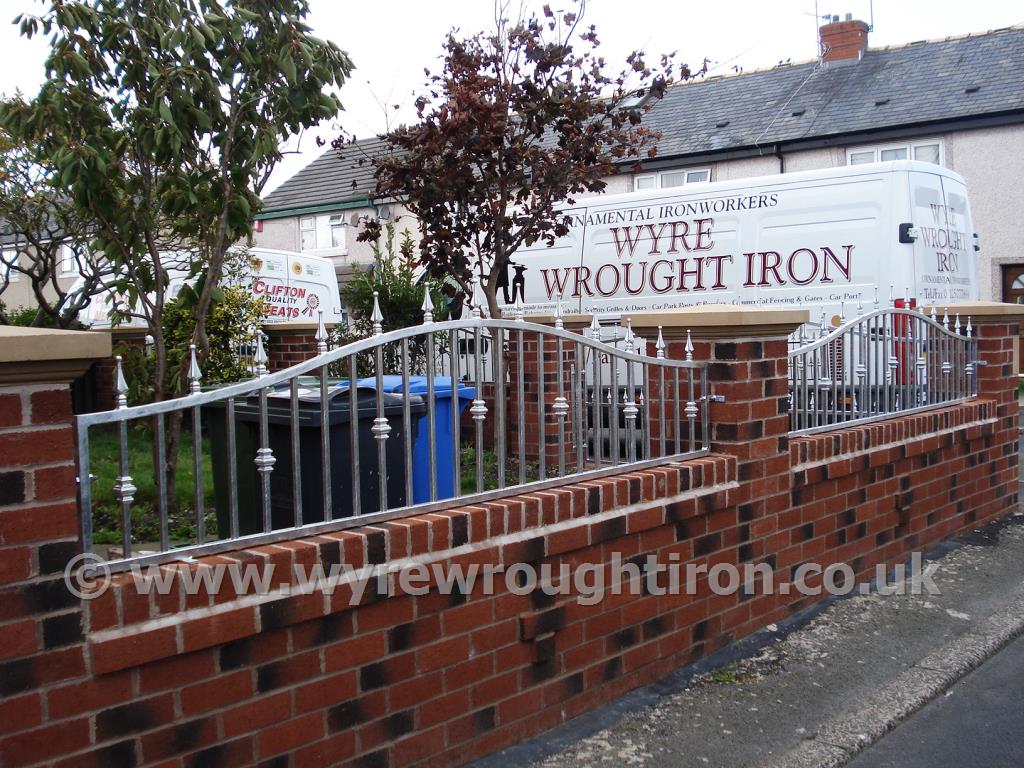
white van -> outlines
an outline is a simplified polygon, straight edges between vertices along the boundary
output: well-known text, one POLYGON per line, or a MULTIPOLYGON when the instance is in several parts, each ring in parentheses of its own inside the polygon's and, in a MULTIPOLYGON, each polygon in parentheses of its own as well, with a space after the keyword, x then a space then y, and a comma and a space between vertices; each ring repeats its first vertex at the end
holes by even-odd
MULTIPOLYGON (((317 322, 322 310, 325 324, 343 323, 344 318, 334 266, 329 259, 292 252, 260 248, 238 248, 248 261, 248 268, 237 281, 248 288, 258 298, 262 298, 267 308, 266 323, 299 322, 317 322)), ((103 296, 95 296, 79 317, 82 322, 95 328, 110 327, 109 304, 103 296)), ((186 281, 186 272, 182 269, 172 269, 167 298, 175 298, 186 281)), ((82 282, 81 277, 70 290, 75 290, 82 282)), ((142 325, 141 320, 121 326, 142 325)))
POLYGON ((976 244, 964 178, 942 167, 922 162, 899 161, 760 177, 585 199, 564 211, 572 217, 571 231, 549 248, 542 243, 518 250, 498 291, 498 301, 510 306, 521 300, 526 314, 550 314, 561 295, 565 312, 595 313, 607 320, 627 311, 660 310, 703 304, 804 307, 834 315, 844 306, 849 317, 859 302, 870 309, 878 291, 879 301, 888 302, 891 285, 895 298, 935 304, 978 299, 975 257, 976 244))

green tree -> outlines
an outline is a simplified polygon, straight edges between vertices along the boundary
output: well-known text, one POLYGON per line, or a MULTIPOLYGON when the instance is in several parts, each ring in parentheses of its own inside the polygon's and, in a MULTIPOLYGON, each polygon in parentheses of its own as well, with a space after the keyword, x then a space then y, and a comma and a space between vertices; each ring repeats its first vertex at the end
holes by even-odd
POLYGON ((192 311, 195 321, 193 338, 205 359, 208 348, 206 318, 220 288, 227 248, 251 235, 253 213, 260 207, 260 191, 281 155, 281 140, 336 114, 341 104, 327 89, 341 85, 353 67, 346 54, 333 44, 314 37, 304 21, 309 9, 306 0, 51 0, 42 16, 22 15, 16 21, 26 37, 43 32, 52 37, 45 82, 33 100, 17 98, 0 106, 0 124, 18 141, 37 144, 52 161, 59 185, 94 232, 93 248, 111 263, 120 300, 111 310, 116 319, 140 316, 153 336, 156 364, 155 399, 178 393, 172 387, 163 328, 168 272, 175 267, 206 276, 192 311))
MULTIPOLYGON (((540 241, 550 244, 569 231, 567 217, 555 207, 579 194, 604 191, 606 178, 624 164, 654 155, 657 133, 642 124, 642 117, 676 77, 691 77, 688 67, 674 68, 671 56, 662 57, 658 67, 649 67, 641 53, 631 53, 622 72, 610 74, 606 62, 594 52, 599 43, 594 27, 582 27, 583 2, 577 3, 581 11, 557 15, 546 5, 541 15, 508 19, 509 2, 496 6, 497 29, 463 38, 448 34, 442 73, 427 77, 426 94, 417 99, 418 124, 398 128, 385 137, 390 150, 374 160, 378 196, 400 200, 418 218, 421 228, 420 259, 434 276, 450 275, 469 293, 469 278, 480 275, 491 316, 500 316, 496 295, 497 282, 517 248, 540 241)), ((338 139, 335 146, 343 153, 348 151, 346 142, 338 139)))
MULTIPOLYGON (((23 15, 15 20, 24 36, 50 35, 45 81, 34 99, 16 98, 0 105, 0 125, 18 142, 37 146, 52 162, 60 191, 72 201, 93 234, 92 251, 107 259, 114 273, 112 319, 140 318, 153 338, 153 396, 157 401, 181 393, 185 377, 171 368, 164 319, 171 270, 205 276, 193 307, 193 339, 205 361, 209 348, 207 324, 211 306, 219 297, 228 248, 252 234, 252 218, 260 204, 260 192, 281 155, 282 140, 337 114, 341 102, 327 91, 342 84, 353 68, 348 56, 334 44, 314 37, 304 22, 309 10, 306 0, 50 0, 41 16, 23 15)), ((181 415, 168 425, 166 486, 173 489, 181 415)))

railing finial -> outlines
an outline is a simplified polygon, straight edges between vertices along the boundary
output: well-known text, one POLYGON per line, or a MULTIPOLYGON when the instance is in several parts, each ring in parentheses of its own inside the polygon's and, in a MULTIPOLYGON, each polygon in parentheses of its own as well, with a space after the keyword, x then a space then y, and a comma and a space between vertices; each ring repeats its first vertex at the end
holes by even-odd
POLYGON ((554 316, 554 326, 556 329, 560 329, 564 328, 563 314, 562 297, 560 293, 556 302, 554 316))
POLYGON ((949 326, 948 306, 944 310, 942 321, 943 326, 948 332, 949 326))
POLYGON ((857 318, 862 317, 864 313, 864 308, 862 299, 858 299, 857 310, 857 318))
POLYGON ((693 361, 693 354, 694 348, 692 342, 691 334, 691 330, 687 328, 686 340, 684 349, 685 355, 685 360, 689 361, 693 361))
POLYGON ((328 350, 327 342, 328 340, 328 333, 323 318, 323 312, 321 309, 318 313, 318 326, 315 338, 317 345, 317 355, 324 355, 328 350))
POLYGON ((961 332, 961 324, 959 312, 956 312, 955 317, 954 331, 959 336, 961 332))
POLYGON ((472 309, 472 316, 478 320, 484 317, 483 307, 484 303, 479 278, 475 274, 471 281, 472 309))
POLYGON ((624 339, 624 351, 628 353, 635 353, 635 337, 632 329, 631 318, 627 317, 627 327, 624 339))
POLYGON ((433 312, 434 306, 430 294, 429 287, 425 286, 423 302, 421 308, 423 312, 423 324, 429 324, 433 322, 433 312))
POLYGON ((880 308, 878 287, 876 284, 874 287, 874 309, 877 310, 880 308))
POLYGON ((665 351, 666 349, 665 343, 663 335, 662 326, 658 325, 658 334, 655 348, 656 350, 656 359, 665 359, 666 357, 665 351))
POLYGON ((909 287, 905 287, 904 294, 904 309, 911 310, 911 305, 909 287))
POLYGON ((590 338, 596 341, 600 341, 601 337, 601 330, 597 315, 594 314, 589 328, 590 330, 590 338))
POLYGON ((256 351, 254 361, 256 364, 256 373, 257 377, 262 377, 268 375, 269 371, 267 365, 269 359, 263 344, 263 333, 262 329, 257 328, 256 333, 256 351))
POLYGON ((114 389, 115 399, 115 407, 119 409, 127 408, 127 395, 128 387, 123 373, 122 356, 119 355, 115 357, 115 385, 114 389))
POLYGON ((972 323, 971 321, 972 319, 970 315, 967 317, 966 334, 967 338, 971 338, 973 333, 972 323))
POLYGON ((380 336, 383 332, 383 323, 384 317, 381 311, 379 303, 379 295, 377 291, 373 291, 373 307, 371 315, 372 331, 372 336, 380 336))
POLYGON ((889 307, 891 308, 895 307, 894 292, 894 287, 891 283, 890 288, 888 303, 889 301, 889 307))
POLYGON ((937 322, 937 316, 936 307, 934 303, 931 305, 930 318, 933 322, 937 322))
POLYGON ((514 310, 514 320, 517 321, 522 322, 525 320, 525 316, 523 304, 521 296, 517 296, 515 305, 514 310))
POLYGON ((840 325, 844 325, 846 320, 845 313, 845 302, 841 300, 840 307, 840 317, 839 315, 840 325))
POLYGON ((200 381, 203 377, 198 363, 195 344, 190 344, 189 348, 190 352, 190 361, 187 376, 190 386, 190 393, 195 394, 200 393, 200 381))
POLYGON ((828 335, 828 329, 827 322, 826 313, 823 307, 821 312, 820 329, 820 337, 824 337, 828 335))

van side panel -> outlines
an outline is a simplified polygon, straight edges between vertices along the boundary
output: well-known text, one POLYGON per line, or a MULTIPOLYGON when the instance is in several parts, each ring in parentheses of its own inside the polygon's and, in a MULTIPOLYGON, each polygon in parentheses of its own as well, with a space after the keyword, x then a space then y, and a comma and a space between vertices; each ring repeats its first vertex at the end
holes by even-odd
POLYGON ((913 244, 916 278, 916 291, 920 302, 929 304, 978 299, 978 295, 972 231, 965 187, 954 179, 932 174, 915 172, 910 174, 912 214, 917 236, 913 244))

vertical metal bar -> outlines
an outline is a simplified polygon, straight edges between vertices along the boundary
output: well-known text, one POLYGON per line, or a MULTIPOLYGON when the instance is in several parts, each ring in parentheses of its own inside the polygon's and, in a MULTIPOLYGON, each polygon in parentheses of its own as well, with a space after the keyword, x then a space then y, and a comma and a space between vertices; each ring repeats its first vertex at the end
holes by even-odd
MULTIPOLYGON (((292 479, 292 502, 294 509, 294 521, 296 528, 303 525, 301 462, 299 409, 298 384, 298 376, 291 378, 290 385, 290 424, 292 479)), ((325 453, 322 460, 325 464, 329 461, 329 457, 325 453)))
POLYGON ((604 439, 603 412, 603 390, 601 373, 602 369, 600 359, 602 352, 598 347, 592 347, 594 376, 592 403, 592 430, 595 462, 598 467, 603 463, 603 443, 604 439))
POLYGON ((383 373, 383 345, 379 344, 375 347, 376 389, 376 417, 374 427, 378 430, 375 434, 377 444, 379 499, 379 507, 380 511, 388 510, 387 462, 386 446, 389 430, 384 412, 383 373))
POLYGON ((268 464, 267 459, 272 456, 269 445, 268 393, 265 387, 259 390, 259 428, 260 448, 257 452, 257 467, 260 475, 263 523, 263 532, 269 532, 272 528, 270 472, 272 468, 272 461, 268 464))
POLYGON ((349 355, 349 395, 350 417, 349 431, 350 435, 350 451, 352 459, 351 471, 352 475, 352 516, 358 516, 362 513, 361 504, 361 485, 359 425, 359 401, 357 389, 358 371, 356 355, 349 355))
POLYGON ((226 405, 226 432, 227 438, 226 442, 228 474, 229 534, 232 539, 239 537, 238 482, 236 440, 235 407, 234 398, 229 398, 226 405))
POLYGON ((78 497, 79 502, 80 526, 83 553, 91 553, 93 533, 91 504, 92 492, 90 469, 90 462, 88 426, 78 426, 76 435, 77 443, 78 497))
POLYGON ((546 467, 545 402, 545 390, 544 349, 545 338, 542 333, 536 332, 537 351, 536 355, 537 371, 537 385, 538 435, 538 480, 546 480, 546 467))
POLYGON ((331 445, 329 383, 329 368, 326 364, 320 368, 320 419, 322 470, 323 521, 331 521, 334 517, 332 491, 332 468, 331 445))
MULTIPOLYGON (((660 451, 659 456, 663 458, 666 454, 666 400, 665 379, 665 366, 663 362, 657 363, 659 380, 659 447, 660 451)), ((650 407, 649 401, 647 406, 650 407)))
POLYGON ((523 330, 517 329, 517 423, 518 439, 519 483, 523 485, 526 481, 526 450, 525 397, 525 363, 523 330))
MULTIPOLYGON (((438 498, 437 475, 435 393, 435 335, 431 329, 427 334, 427 399, 428 453, 429 487, 430 500, 434 502, 438 498)), ((453 334, 451 357, 453 361, 458 358, 457 337, 453 334)))
POLYGON ((497 339, 494 353, 495 371, 495 391, 494 406, 497 413, 497 421, 495 437, 497 460, 497 485, 499 489, 504 488, 506 484, 507 439, 506 424, 507 409, 506 390, 506 382, 507 370, 504 340, 504 329, 496 329, 497 339))
MULTIPOLYGON (((132 524, 130 512, 132 496, 128 495, 127 497, 121 496, 122 535, 123 557, 131 557, 132 543, 131 545, 132 524)), ((128 433, 127 421, 122 419, 118 424, 119 436, 119 465, 121 478, 129 478, 128 453, 127 447, 128 433)))
POLYGON ((635 439, 636 419, 635 408, 634 369, 632 360, 626 360, 626 390, 623 397, 623 413, 626 420, 625 426, 627 443, 626 458, 629 463, 636 462, 636 448, 635 439))
POLYGON ((702 449, 706 451, 710 450, 710 405, 709 377, 707 363, 702 363, 700 368, 701 386, 701 392, 708 397, 704 401, 701 415, 702 431, 702 449))
MULTIPOLYGON (((556 402, 563 403, 565 399, 563 339, 559 335, 556 339, 556 357, 555 374, 557 378, 557 386, 556 402)), ((558 477, 565 476, 566 470, 565 441, 565 415, 556 416, 558 423, 558 477)))
POLYGON ((652 421, 650 397, 650 370, 649 363, 643 363, 641 366, 641 374, 642 388, 640 394, 640 404, 643 410, 642 433, 641 458, 646 459, 652 458, 653 450, 651 447, 651 423, 652 421))
MULTIPOLYGON (((453 365, 450 369, 451 398, 450 402, 451 410, 451 457, 453 476, 453 495, 458 496, 461 492, 461 431, 459 389, 459 372, 458 365, 453 365)), ((475 368, 475 372, 477 397, 483 398, 481 378, 479 374, 479 368, 475 368)), ((454 348, 456 343, 458 331, 453 329, 450 333, 449 344, 454 348)), ((482 462, 483 440, 476 447, 477 458, 478 462, 482 462)), ((480 352, 479 346, 480 339, 478 330, 476 340, 477 346, 475 356, 479 362, 480 352)), ((466 364, 466 374, 469 375, 469 361, 467 357, 466 364)), ((457 359, 453 356, 452 360, 457 359)))
POLYGON ((585 438, 586 403, 585 360, 584 347, 578 342, 574 342, 575 354, 573 369, 574 410, 576 438, 576 457, 577 471, 582 472, 585 466, 587 448, 585 438))
POLYGON ((196 544, 205 543, 205 516, 202 451, 202 435, 201 410, 199 406, 192 407, 193 463, 194 497, 196 524, 196 544))
MULTIPOLYGON (((695 374, 693 368, 688 368, 688 408, 690 403, 696 405, 695 388, 695 374)), ((692 451, 696 450, 696 422, 694 413, 694 417, 688 417, 689 427, 689 444, 688 451, 692 451)), ((706 413, 709 409, 710 397, 710 393, 703 378, 701 391, 704 397, 702 410, 706 413)), ((705 433, 704 438, 705 447, 707 447, 707 436, 705 433)), ((701 370, 703 374, 705 369, 702 366, 701 370)))
MULTIPOLYGON (((414 469, 412 451, 412 432, 411 411, 409 389, 409 367, 410 367, 408 338, 403 338, 401 342, 402 394, 403 392, 402 415, 406 504, 410 505, 415 504, 413 483, 414 469)), ((428 371, 428 376, 433 373, 428 371)))
MULTIPOLYGON (((476 490, 481 493, 484 489, 484 433, 483 418, 478 418, 474 413, 475 435, 476 472, 476 490)), ((474 329, 474 373, 478 399, 483 400, 482 385, 482 364, 481 343, 482 339, 481 330, 478 324, 474 329)), ((452 386, 453 408, 453 413, 457 412, 457 383, 453 380, 452 386)), ((457 428, 453 433, 453 440, 457 432, 457 428)))
POLYGON ((620 395, 619 388, 619 365, 620 361, 616 354, 617 350, 615 346, 616 341, 613 336, 613 343, 609 352, 609 376, 611 388, 608 406, 610 425, 610 436, 609 457, 614 467, 620 463, 619 426, 619 412, 620 406, 619 399, 620 395))
MULTIPOLYGON (((154 428, 156 459, 156 466, 153 471, 156 479, 158 494, 158 511, 160 522, 160 548, 162 552, 170 549, 169 540, 168 495, 165 469, 166 465, 165 424, 165 416, 162 412, 154 416, 154 428)), ((229 457, 230 461, 234 461, 234 454, 230 452, 229 457)))
POLYGON ((680 369, 676 366, 673 370, 674 381, 673 390, 674 435, 675 449, 676 454, 681 453, 681 447, 682 433, 681 420, 682 416, 681 411, 680 369))

